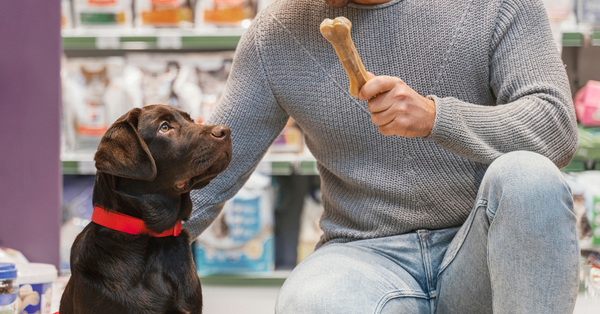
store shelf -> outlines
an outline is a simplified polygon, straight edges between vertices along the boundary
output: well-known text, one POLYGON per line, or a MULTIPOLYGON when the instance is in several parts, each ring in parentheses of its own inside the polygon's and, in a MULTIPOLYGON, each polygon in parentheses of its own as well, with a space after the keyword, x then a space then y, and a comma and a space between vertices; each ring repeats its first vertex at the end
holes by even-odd
POLYGON ((282 286, 284 282, 291 272, 292 271, 287 270, 285 271, 274 271, 268 274, 262 275, 242 275, 238 274, 232 275, 214 275, 204 276, 200 275, 201 284, 204 285, 233 286, 282 286))
MULTIPOLYGON (((269 175, 290 175, 294 173, 305 175, 317 175, 316 160, 308 151, 304 153, 268 153, 259 164, 256 170, 261 173, 269 175)), ((93 157, 94 152, 89 151, 84 152, 63 152, 61 155, 63 174, 92 175, 96 173, 93 157)))
POLYGON ((184 50, 188 49, 215 50, 228 50, 235 49, 245 29, 240 27, 230 28, 205 27, 200 29, 109 29, 62 30, 62 41, 64 50, 149 50, 153 49, 170 50, 184 50))
POLYGON ((584 45, 584 34, 580 32, 569 32, 567 33, 563 33, 562 36, 562 43, 563 47, 580 47, 584 45))

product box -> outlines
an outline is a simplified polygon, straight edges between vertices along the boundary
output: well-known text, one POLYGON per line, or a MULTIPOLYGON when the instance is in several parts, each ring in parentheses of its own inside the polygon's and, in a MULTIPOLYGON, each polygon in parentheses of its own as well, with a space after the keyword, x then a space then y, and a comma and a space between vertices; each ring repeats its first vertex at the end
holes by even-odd
POLYGON ((577 13, 579 23, 596 25, 600 25, 600 1, 596 0, 577 0, 577 13))
POLYGON ((215 220, 200 236, 195 242, 194 251, 195 263, 200 274, 261 273, 268 272, 274 270, 274 249, 273 218, 274 204, 273 200, 274 194, 270 177, 254 173, 245 185, 234 198, 228 201, 220 214, 215 220))
POLYGON ((73 0, 75 20, 77 27, 87 28, 92 27, 132 27, 132 0, 73 0))
POLYGON ((600 126, 600 82, 591 80, 586 83, 586 85, 578 91, 575 97, 574 102, 577 118, 579 122, 585 126, 592 127, 600 126))
POLYGON ((143 26, 166 27, 175 27, 188 28, 193 27, 193 8, 191 0, 136 0, 136 26, 143 26))
POLYGON ((566 177, 572 192, 574 201, 574 207, 573 211, 576 216, 576 223, 581 250, 590 250, 600 252, 600 171, 586 171, 581 173, 571 174, 566 177))
POLYGON ((293 119, 290 119, 282 131, 274 141, 272 145, 269 149, 269 152, 274 153, 299 153, 303 151, 304 145, 303 136, 302 132, 293 119))
POLYGON ((199 123, 202 123, 208 119, 219 102, 227 81, 231 68, 233 56, 233 51, 229 52, 224 52, 213 54, 192 54, 187 57, 194 69, 196 74, 196 83, 202 92, 202 100, 201 107, 199 112, 190 113, 193 119, 199 123))

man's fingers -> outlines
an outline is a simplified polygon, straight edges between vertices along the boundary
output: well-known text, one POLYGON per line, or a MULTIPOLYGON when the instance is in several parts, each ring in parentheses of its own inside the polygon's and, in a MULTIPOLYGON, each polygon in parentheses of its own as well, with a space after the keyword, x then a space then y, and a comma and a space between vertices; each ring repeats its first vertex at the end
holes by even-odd
POLYGON ((386 92, 394 88, 398 83, 402 82, 400 79, 388 76, 378 76, 373 78, 367 82, 365 84, 361 89, 359 95, 359 99, 363 100, 369 100, 374 96, 378 94, 386 92))
POLYGON ((371 115, 371 119, 374 124, 379 126, 383 126, 388 124, 394 120, 396 116, 391 110, 387 110, 379 113, 375 113, 371 115))
POLYGON ((397 122, 394 120, 384 125, 378 127, 380 133, 386 136, 390 136, 395 134, 395 130, 397 129, 397 122))

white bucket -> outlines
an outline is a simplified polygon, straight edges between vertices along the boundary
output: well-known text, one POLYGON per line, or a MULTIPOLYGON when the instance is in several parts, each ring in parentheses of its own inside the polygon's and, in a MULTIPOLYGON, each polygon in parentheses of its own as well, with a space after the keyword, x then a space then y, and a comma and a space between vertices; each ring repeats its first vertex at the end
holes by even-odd
POLYGON ((20 297, 19 314, 30 314, 34 313, 45 314, 51 314, 52 284, 57 278, 57 270, 53 264, 30 263, 26 264, 17 264, 18 274, 18 278, 20 297))

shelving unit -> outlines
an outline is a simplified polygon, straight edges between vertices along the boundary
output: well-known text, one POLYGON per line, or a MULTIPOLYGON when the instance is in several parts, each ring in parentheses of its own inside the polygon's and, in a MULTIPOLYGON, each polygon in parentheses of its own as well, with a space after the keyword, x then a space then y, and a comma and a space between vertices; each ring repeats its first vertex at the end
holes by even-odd
POLYGON ((235 49, 245 29, 240 27, 228 28, 205 27, 201 29, 108 29, 62 30, 62 41, 64 50, 186 50, 231 50, 235 49))
MULTIPOLYGON (((269 175, 290 175, 294 173, 304 175, 317 175, 316 159, 307 151, 303 153, 268 153, 259 164, 257 168, 258 172, 269 175)), ((94 152, 87 151, 85 152, 63 152, 61 155, 63 174, 78 175, 92 175, 96 173, 93 158, 94 152)))

